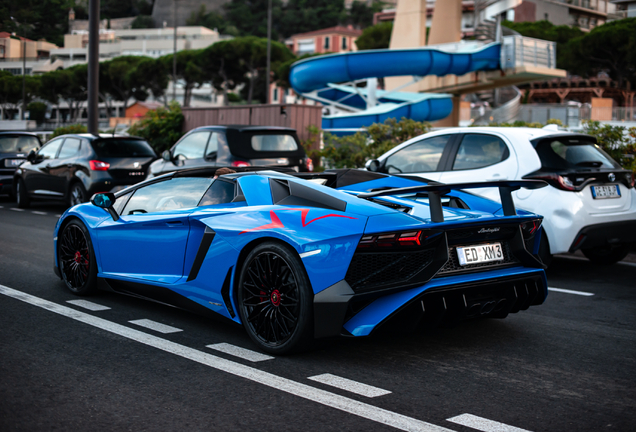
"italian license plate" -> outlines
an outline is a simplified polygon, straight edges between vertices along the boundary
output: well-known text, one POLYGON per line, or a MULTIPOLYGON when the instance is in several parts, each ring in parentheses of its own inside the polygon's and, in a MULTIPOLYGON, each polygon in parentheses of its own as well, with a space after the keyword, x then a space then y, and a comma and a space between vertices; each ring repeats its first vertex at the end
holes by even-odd
POLYGON ((608 186, 591 186, 592 194, 594 199, 599 199, 620 198, 620 190, 618 185, 610 185, 608 186))
POLYGON ((25 162, 25 159, 8 159, 6 160, 5 161, 5 166, 8 167, 16 167, 20 165, 24 162, 25 162))
POLYGON ((457 252, 460 265, 467 265, 504 260, 503 251, 500 243, 489 243, 491 244, 486 244, 462 247, 457 247, 457 252))

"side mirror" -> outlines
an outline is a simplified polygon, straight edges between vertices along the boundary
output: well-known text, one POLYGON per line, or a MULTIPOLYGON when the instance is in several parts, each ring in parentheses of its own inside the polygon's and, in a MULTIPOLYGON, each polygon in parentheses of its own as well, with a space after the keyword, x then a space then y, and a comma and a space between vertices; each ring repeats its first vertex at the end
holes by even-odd
POLYGON ((366 167, 369 171, 376 172, 379 170, 380 166, 380 162, 376 159, 372 160, 371 160, 366 164, 367 166, 366 167))
POLYGON ((162 159, 167 162, 172 162, 173 160, 170 150, 165 150, 162 154, 162 159))
POLYGON ((119 217, 116 211, 112 208, 116 200, 115 194, 111 193, 97 193, 91 197, 90 202, 96 206, 104 209, 110 214, 114 221, 118 221, 119 217))
POLYGON ((30 162, 32 162, 36 160, 37 156, 37 154, 35 150, 33 149, 28 153, 27 157, 27 161, 30 162))

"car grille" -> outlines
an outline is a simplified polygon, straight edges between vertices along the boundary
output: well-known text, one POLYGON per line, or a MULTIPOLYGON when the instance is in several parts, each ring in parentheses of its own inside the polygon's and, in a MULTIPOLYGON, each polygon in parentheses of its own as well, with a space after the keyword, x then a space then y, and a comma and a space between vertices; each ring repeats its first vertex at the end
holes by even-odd
POLYGON ((405 284, 433 262, 434 249, 426 249, 417 251, 399 252, 359 253, 355 254, 345 277, 346 281, 356 293, 367 292, 391 286, 397 284, 405 284))
POLYGON ((472 264, 461 266, 457 255, 456 247, 454 246, 449 247, 449 258, 447 262, 437 274, 436 277, 443 276, 447 276, 450 274, 470 272, 471 271, 491 268, 514 264, 519 262, 516 257, 512 253, 508 241, 500 241, 503 250, 504 260, 498 261, 493 261, 484 263, 472 264))

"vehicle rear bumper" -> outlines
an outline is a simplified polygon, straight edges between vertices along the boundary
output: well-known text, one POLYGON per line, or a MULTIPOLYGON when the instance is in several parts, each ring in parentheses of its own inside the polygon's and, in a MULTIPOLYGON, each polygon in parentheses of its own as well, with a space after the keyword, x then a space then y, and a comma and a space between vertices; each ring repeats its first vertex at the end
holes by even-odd
POLYGON ((623 244, 636 243, 636 220, 630 220, 626 221, 622 221, 605 223, 586 226, 579 231, 575 237, 569 249, 569 253, 581 249, 585 249, 609 245, 618 245, 623 244))
POLYGON ((486 277, 482 274, 480 279, 474 280, 475 275, 454 276, 436 279, 421 287, 386 295, 365 302, 364 296, 357 296, 344 280, 315 295, 314 302, 315 338, 343 335, 352 336, 366 336, 382 327, 399 331, 408 331, 423 326, 436 326, 442 323, 454 322, 486 316, 503 318, 508 314, 524 310, 531 306, 542 304, 547 296, 547 281, 543 269, 516 268, 496 271, 497 276, 486 277))

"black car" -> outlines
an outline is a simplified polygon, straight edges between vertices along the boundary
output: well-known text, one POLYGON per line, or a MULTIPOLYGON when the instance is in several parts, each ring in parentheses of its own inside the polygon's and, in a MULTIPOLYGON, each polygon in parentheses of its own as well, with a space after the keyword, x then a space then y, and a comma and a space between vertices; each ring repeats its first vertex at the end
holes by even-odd
POLYGON ((135 137, 106 135, 75 134, 55 137, 36 152, 32 151, 27 157, 27 161, 16 170, 14 181, 18 207, 27 208, 33 199, 61 200, 73 205, 88 201, 91 195, 98 192, 114 192, 145 179, 149 165, 157 158, 156 153, 145 140, 135 137))
POLYGON ((267 166, 288 167, 300 172, 313 171, 313 164, 311 160, 306 154, 294 129, 280 127, 233 125, 231 126, 205 126, 194 129, 182 137, 170 150, 166 150, 162 155, 162 159, 151 164, 149 176, 156 176, 180 169, 188 168, 218 166, 223 167, 267 166))
POLYGON ((0 132, 0 194, 13 194, 14 187, 13 182, 14 175, 16 168, 26 161, 27 156, 31 150, 37 151, 42 145, 40 140, 36 134, 28 132, 10 131, 12 132, 0 132))

